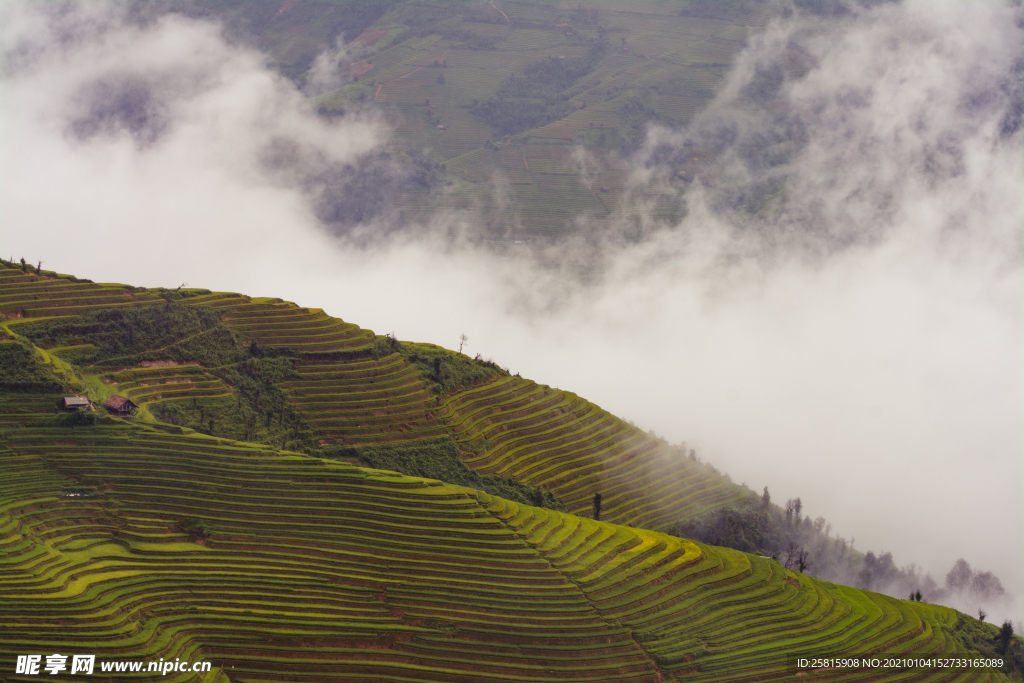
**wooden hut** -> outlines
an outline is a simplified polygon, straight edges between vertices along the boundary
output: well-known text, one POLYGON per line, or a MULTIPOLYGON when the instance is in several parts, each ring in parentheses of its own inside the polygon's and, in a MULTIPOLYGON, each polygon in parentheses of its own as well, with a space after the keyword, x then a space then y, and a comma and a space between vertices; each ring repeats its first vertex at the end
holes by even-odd
POLYGON ((112 413, 121 416, 129 416, 133 415, 138 406, 129 399, 125 397, 116 394, 109 397, 102 405, 112 413))
POLYGON ((70 397, 64 397, 62 401, 62 406, 65 411, 70 412, 75 412, 89 409, 91 403, 88 398, 80 396, 72 396, 70 397))

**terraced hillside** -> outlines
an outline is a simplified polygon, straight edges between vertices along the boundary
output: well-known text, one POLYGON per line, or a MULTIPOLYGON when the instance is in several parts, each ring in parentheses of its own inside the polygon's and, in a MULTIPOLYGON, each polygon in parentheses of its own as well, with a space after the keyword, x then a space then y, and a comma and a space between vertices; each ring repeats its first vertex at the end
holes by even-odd
POLYGON ((326 681, 535 681, 805 680, 1006 681, 999 671, 822 672, 795 677, 785 664, 788 653, 904 652, 919 655, 964 651, 952 626, 969 618, 945 608, 906 602, 812 580, 761 557, 504 501, 469 489, 206 437, 168 434, 135 422, 108 419, 98 426, 72 430, 41 426, 0 430, 0 611, 0 662, 9 673, 16 655, 31 653, 94 653, 99 661, 208 661, 210 673, 169 673, 166 680, 215 682, 326 681))
POLYGON ((37 418, 52 415, 58 402, 62 399, 62 394, 6 394, 0 393, 0 428, 25 427, 37 418))
POLYGON ((594 494, 602 495, 602 518, 607 521, 652 529, 666 529, 678 521, 741 499, 749 493, 687 458, 683 454, 576 395, 516 377, 508 377, 456 393, 445 401, 442 415, 467 453, 466 464, 482 473, 504 475, 552 491, 573 513, 588 514, 594 494))
POLYGON ((193 305, 208 305, 228 312, 222 319, 226 325, 246 338, 246 343, 274 347, 286 347, 304 353, 326 353, 366 349, 373 342, 373 333, 328 315, 320 309, 301 308, 279 299, 260 299, 250 300, 246 297, 233 297, 227 298, 210 295, 192 300, 193 305))
MULTIPOLYGON (((642 144, 648 122, 682 127, 712 100, 734 59, 750 37, 764 28, 778 7, 767 2, 624 2, 617 0, 551 3, 533 0, 505 0, 483 3, 441 2, 397 2, 361 34, 345 36, 350 48, 342 68, 349 82, 339 89, 316 96, 316 103, 325 114, 371 110, 386 117, 394 131, 392 151, 426 155, 446 169, 432 192, 416 181, 404 189, 399 204, 406 217, 428 214, 440 207, 473 212, 482 238, 498 240, 544 240, 610 225, 623 203, 630 167, 626 160, 642 144)), ((654 193, 643 198, 661 220, 678 218, 682 209, 672 198, 654 193)), ((299 6, 285 4, 273 21, 283 23, 302 15, 299 6)), ((699 165, 685 172, 712 183, 712 175, 699 165)), ((289 30, 311 37, 320 27, 291 25, 289 30)), ((275 39, 267 35, 269 50, 274 51, 275 39)), ((303 40, 292 33, 289 42, 303 40)))
MULTIPOLYGON (((0 265, 0 316, 7 318, 39 319, 48 317, 78 315, 91 311, 142 305, 160 304, 173 297, 191 305, 215 308, 223 313, 223 322, 242 336, 246 345, 256 344, 270 348, 285 347, 309 354, 365 350, 373 343, 373 333, 327 315, 320 309, 301 308, 280 299, 256 298, 230 293, 212 293, 207 290, 160 290, 148 291, 124 285, 100 284, 54 273, 41 274, 0 265)), ((81 348, 62 350, 78 352, 81 348)))
POLYGON ((199 367, 190 365, 183 366, 173 365, 157 368, 130 368, 118 373, 108 374, 103 380, 109 382, 115 391, 141 406, 176 400, 225 397, 231 395, 231 389, 220 380, 199 367))
POLYGON ((297 364, 296 370, 301 379, 283 384, 293 402, 320 437, 322 444, 358 445, 415 441, 448 435, 445 428, 432 412, 436 407, 436 397, 428 393, 421 374, 397 352, 378 360, 371 358, 353 360, 307 361, 297 364))
POLYGON ((0 315, 10 318, 38 318, 46 316, 73 315, 91 310, 160 303, 159 296, 147 293, 134 293, 133 288, 123 285, 98 284, 73 278, 43 277, 14 268, 0 267, 0 315))
MULTIPOLYGON (((452 353, 433 347, 409 344, 381 347, 372 332, 330 316, 318 309, 302 308, 278 299, 255 299, 237 294, 192 290, 174 292, 103 285, 131 295, 122 299, 144 305, 179 303, 216 310, 222 323, 239 336, 249 355, 285 354, 290 370, 273 384, 312 436, 309 447, 355 447, 425 443, 438 438, 454 438, 466 465, 482 474, 507 477, 551 491, 572 513, 589 515, 594 494, 602 494, 604 520, 666 532, 683 520, 750 496, 750 492, 683 456, 680 452, 575 395, 492 370, 467 385, 446 389, 425 375, 424 366, 410 361, 418 353, 452 353)), ((122 367, 125 357, 118 355, 93 367, 81 360, 113 333, 87 329, 81 337, 42 351, 59 367, 67 360, 66 376, 99 403, 110 393, 122 393, 143 406, 176 404, 193 417, 191 422, 175 420, 213 434, 251 440, 257 437, 260 420, 276 430, 263 436, 267 443, 300 445, 284 421, 286 411, 264 393, 251 399, 256 405, 237 431, 218 430, 210 419, 223 426, 238 397, 231 385, 240 375, 227 373, 228 367, 205 367, 179 353, 176 362, 160 358, 187 341, 158 343, 166 348, 135 356, 144 367, 122 367), (169 367, 147 367, 165 362, 169 367)), ((14 268, 0 268, 0 298, 23 287, 60 282, 36 295, 40 310, 63 310, 79 289, 90 290, 97 286, 56 275, 41 276, 14 268)), ((3 323, 12 334, 31 331, 31 322, 53 318, 33 316, 31 311, 3 323)), ((232 367, 240 367, 248 356, 235 355, 232 367)), ((174 419, 165 411, 160 419, 174 419)))

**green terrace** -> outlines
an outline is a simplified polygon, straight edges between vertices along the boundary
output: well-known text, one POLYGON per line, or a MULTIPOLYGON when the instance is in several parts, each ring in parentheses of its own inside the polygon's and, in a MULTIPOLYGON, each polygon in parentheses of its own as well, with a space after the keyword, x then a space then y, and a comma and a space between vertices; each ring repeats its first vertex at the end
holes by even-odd
POLYGON ((103 381, 110 384, 114 391, 130 399, 140 406, 174 400, 227 397, 231 395, 231 389, 219 379, 196 365, 174 366, 169 367, 147 368, 129 368, 117 373, 109 373, 103 377, 103 381))
POLYGON ((785 668, 787 652, 951 653, 964 651, 949 629, 962 615, 947 609, 831 585, 784 569, 775 561, 660 534, 514 503, 466 488, 226 440, 163 433, 142 423, 107 422, 88 428, 0 429, 0 611, 0 661, 28 652, 90 652, 102 659, 184 659, 213 663, 210 674, 172 673, 173 681, 427 681, 438 682, 515 681, 662 682, 676 680, 768 680, 1003 681, 999 671, 889 672, 822 671, 796 677, 785 668))
POLYGON ((445 402, 441 414, 467 455, 466 464, 482 473, 503 475, 550 490, 575 514, 586 514, 596 493, 601 493, 603 520, 652 529, 667 529, 677 521, 743 498, 750 493, 688 459, 674 449, 570 392, 565 392, 516 377, 507 377, 451 395, 445 402))
POLYGON ((446 429, 432 411, 436 410, 436 397, 429 393, 419 371, 397 352, 377 360, 370 358, 345 362, 333 361, 306 361, 297 365, 296 370, 301 379, 283 383, 292 402, 319 436, 321 444, 358 445, 416 441, 448 435, 446 429))
POLYGON ((34 274, 17 269, 0 266, 0 315, 15 318, 31 318, 60 315, 72 315, 95 309, 158 303, 160 299, 152 294, 136 294, 132 288, 122 285, 98 284, 82 281, 76 282, 65 276, 34 274))
POLYGON ((38 418, 54 414, 63 396, 62 394, 37 394, 19 393, 17 394, 0 394, 0 428, 23 427, 38 418))

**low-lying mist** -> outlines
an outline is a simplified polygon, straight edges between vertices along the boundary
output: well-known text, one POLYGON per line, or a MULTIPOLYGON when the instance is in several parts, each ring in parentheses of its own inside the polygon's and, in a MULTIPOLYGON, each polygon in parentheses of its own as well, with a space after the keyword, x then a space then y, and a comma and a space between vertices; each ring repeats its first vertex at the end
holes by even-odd
MULTIPOLYGON (((573 391, 673 442, 685 440, 711 463, 758 491, 767 484, 776 501, 799 495, 811 517, 822 515, 859 550, 891 551, 897 564, 915 563, 941 582, 957 557, 998 575, 1009 592, 1020 595, 1024 562, 1022 320, 1021 13, 1017 3, 895 2, 824 19, 792 13, 775 21, 743 51, 718 99, 685 130, 652 129, 634 160, 636 196, 607 234, 521 251, 481 247, 466 216, 444 213, 421 225, 350 223, 339 238, 330 224, 354 193, 378 191, 391 179, 385 126, 370 117, 319 118, 299 88, 271 70, 259 53, 226 40, 216 25, 173 16, 132 22, 117 3, 5 3, 1 11, 2 254, 82 277, 150 286, 188 285, 293 300, 386 334, 453 347, 467 334, 468 349, 536 380, 573 391), (684 193, 687 214, 678 225, 659 224, 646 214, 643 197, 657 191, 684 193), (381 183, 352 172, 366 158, 377 158, 381 183), (672 176, 693 159, 692 183, 672 176)), ((989 605, 990 620, 1020 617, 1018 605, 989 605)))

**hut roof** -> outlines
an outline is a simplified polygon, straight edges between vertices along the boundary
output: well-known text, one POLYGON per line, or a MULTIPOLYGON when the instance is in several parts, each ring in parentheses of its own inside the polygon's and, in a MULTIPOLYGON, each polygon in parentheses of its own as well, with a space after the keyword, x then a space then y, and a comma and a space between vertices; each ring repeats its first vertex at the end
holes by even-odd
POLYGON ((116 394, 109 397, 103 404, 104 407, 116 410, 123 410, 136 405, 130 399, 116 394))
POLYGON ((74 396, 70 397, 64 397, 64 404, 67 406, 89 406, 90 402, 88 398, 80 396, 74 396))

